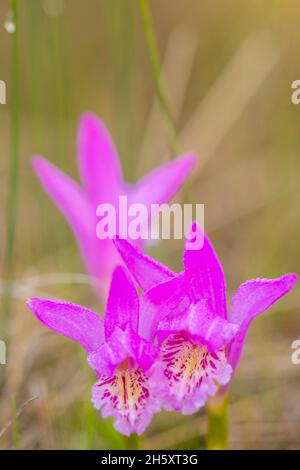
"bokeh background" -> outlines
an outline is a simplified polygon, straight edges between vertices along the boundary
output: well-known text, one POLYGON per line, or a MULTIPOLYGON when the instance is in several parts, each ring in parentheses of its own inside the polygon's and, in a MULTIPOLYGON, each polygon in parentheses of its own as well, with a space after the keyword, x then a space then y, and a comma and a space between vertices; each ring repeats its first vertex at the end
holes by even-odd
MULTIPOLYGON (((99 419, 90 402, 90 386, 93 380, 80 347, 40 326, 25 307, 25 299, 31 295, 53 296, 83 304, 99 311, 103 310, 87 282, 78 250, 66 222, 42 190, 31 169, 30 157, 39 152, 76 179, 76 135, 79 116, 88 109, 103 118, 114 137, 128 182, 134 180, 170 157, 167 127, 155 96, 155 88, 136 0, 20 0, 19 17, 20 150, 19 155, 17 233, 13 264, 13 281, 10 286, 11 303, 9 318, 1 308, 1 329, 9 332, 8 364, 1 367, 0 426, 0 448, 48 449, 99 448, 123 448, 122 437, 112 431, 111 422, 99 419)), ((276 277, 285 272, 299 272, 300 251, 299 182, 300 160, 300 108, 291 103, 291 83, 300 77, 299 1, 186 0, 182 2, 149 0, 150 7, 165 75, 166 88, 177 122, 177 148, 181 151, 194 150, 199 156, 198 167, 179 198, 205 204, 205 226, 224 264, 230 296, 242 281, 255 277, 276 277)), ((299 293, 298 287, 252 325, 239 369, 231 388, 230 405, 230 449, 300 448, 300 367, 291 363, 292 341, 300 338, 299 293)), ((142 447, 157 449, 205 448, 206 416, 203 410, 192 417, 164 412, 156 416, 142 439, 142 447)), ((0 212, 1 260, 5 257, 6 216, 10 160, 9 147, 11 36, 4 27, 10 6, 10 1, 0 0, 0 79, 7 81, 7 105, 0 105, 0 212)), ((151 249, 151 254, 175 269, 181 269, 182 242, 164 242, 151 249)), ((1 295, 6 292, 1 261, 1 295)))

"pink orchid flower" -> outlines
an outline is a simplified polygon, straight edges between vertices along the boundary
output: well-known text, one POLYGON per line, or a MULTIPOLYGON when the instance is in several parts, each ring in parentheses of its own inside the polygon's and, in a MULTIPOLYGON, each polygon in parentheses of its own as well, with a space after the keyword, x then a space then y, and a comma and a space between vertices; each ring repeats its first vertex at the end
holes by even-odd
MULTIPOLYGON (((214 395, 220 386, 225 390, 229 384, 239 362, 248 329, 253 319, 266 310, 275 302, 292 289, 299 277, 295 274, 287 274, 275 279, 259 279, 250 280, 242 284, 232 298, 229 319, 227 315, 225 278, 221 264, 208 238, 205 235, 203 248, 197 250, 185 249, 184 258, 184 271, 178 275, 139 251, 126 240, 118 239, 115 243, 125 263, 138 284, 145 293, 142 299, 141 333, 151 342, 156 334, 161 348, 160 357, 156 364, 156 392, 165 408, 179 410, 187 414, 194 412, 205 403, 208 397, 214 395)), ((191 233, 202 228, 194 222, 191 233)))
POLYGON ((104 321, 94 312, 78 305, 66 302, 35 298, 29 299, 27 305, 41 322, 49 328, 81 344, 87 351, 89 364, 96 371, 97 381, 92 390, 92 400, 96 409, 101 410, 103 418, 111 416, 115 417, 115 428, 120 432, 126 435, 133 433, 141 434, 149 424, 154 413, 158 412, 160 408, 159 404, 152 391, 152 365, 158 354, 158 346, 146 340, 139 332, 139 299, 135 287, 122 267, 118 265, 113 274, 104 321))
POLYGON ((191 171, 195 163, 195 155, 187 154, 183 155, 175 160, 154 170, 133 187, 123 181, 119 159, 113 142, 104 124, 92 114, 87 114, 82 117, 79 128, 78 141, 79 170, 82 186, 54 166, 43 158, 38 156, 33 158, 33 167, 43 187, 67 220, 75 236, 83 257, 87 271, 97 283, 97 287, 103 295, 106 295, 110 278, 114 267, 120 263, 120 259, 110 239, 101 240, 97 238, 96 233, 97 220, 96 215, 96 208, 101 203, 111 203, 117 210, 119 196, 128 196, 128 204, 137 203, 144 204, 149 211, 150 204, 161 204, 169 201, 174 195, 191 171))

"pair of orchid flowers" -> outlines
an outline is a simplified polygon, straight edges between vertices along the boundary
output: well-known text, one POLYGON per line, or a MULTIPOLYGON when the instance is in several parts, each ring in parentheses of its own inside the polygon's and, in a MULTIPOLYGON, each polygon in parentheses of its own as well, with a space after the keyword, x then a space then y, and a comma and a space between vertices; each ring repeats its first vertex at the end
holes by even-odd
POLYGON ((89 363, 98 378, 92 390, 92 402, 104 417, 113 416, 115 428, 126 435, 143 433, 154 415, 162 409, 180 411, 185 414, 195 413, 216 392, 225 392, 231 381, 239 361, 248 329, 253 319, 292 289, 298 278, 296 274, 287 274, 275 279, 253 279, 242 284, 232 298, 228 317, 224 271, 210 242, 196 221, 191 226, 191 238, 198 230, 204 238, 203 248, 189 251, 187 243, 184 253, 184 272, 177 274, 148 256, 128 241, 117 237, 113 240, 98 240, 95 231, 95 209, 100 202, 116 203, 119 195, 127 194, 131 201, 147 204, 162 203, 170 199, 188 175, 194 165, 195 156, 187 154, 156 170, 146 177, 134 188, 123 183, 117 154, 107 130, 93 115, 86 115, 82 120, 79 132, 79 165, 83 188, 39 156, 34 159, 34 167, 44 187, 71 225, 84 258, 87 269, 93 278, 97 277, 102 294, 106 292, 108 280, 111 276, 108 298, 103 320, 97 313, 72 303, 36 298, 29 299, 28 305, 39 320, 49 328, 80 343, 87 351, 89 363), (135 284, 141 289, 143 294, 139 297, 135 284))

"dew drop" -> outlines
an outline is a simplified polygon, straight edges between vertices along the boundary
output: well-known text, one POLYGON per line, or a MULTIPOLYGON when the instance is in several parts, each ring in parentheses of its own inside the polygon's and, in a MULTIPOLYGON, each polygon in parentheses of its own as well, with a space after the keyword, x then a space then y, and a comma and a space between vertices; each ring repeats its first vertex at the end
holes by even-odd
POLYGON ((15 32, 16 28, 14 22, 10 20, 6 20, 4 24, 4 26, 7 32, 11 34, 15 32))
POLYGON ((16 30, 16 26, 12 18, 12 14, 10 11, 7 16, 7 18, 4 23, 4 27, 7 32, 11 34, 15 32, 16 30))

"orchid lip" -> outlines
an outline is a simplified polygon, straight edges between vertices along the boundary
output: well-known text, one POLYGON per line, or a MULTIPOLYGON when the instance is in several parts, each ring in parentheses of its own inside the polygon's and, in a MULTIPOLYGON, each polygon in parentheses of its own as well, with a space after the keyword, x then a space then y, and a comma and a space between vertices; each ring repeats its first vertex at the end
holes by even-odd
POLYGON ((147 408, 151 407, 151 399, 149 387, 149 376, 128 357, 117 367, 111 376, 100 376, 93 388, 93 396, 92 400, 96 409, 101 410, 103 417, 110 416, 115 416, 115 427, 128 436, 133 432, 142 432, 145 426, 144 415, 147 408))
POLYGON ((232 370, 231 366, 227 362, 227 357, 223 349, 211 353, 206 346, 200 342, 194 342, 187 334, 179 332, 170 334, 162 344, 161 351, 160 362, 156 365, 157 393, 160 397, 164 407, 169 410, 179 410, 186 414, 192 413, 198 410, 206 401, 209 397, 216 393, 220 385, 226 385, 230 379, 232 370))

